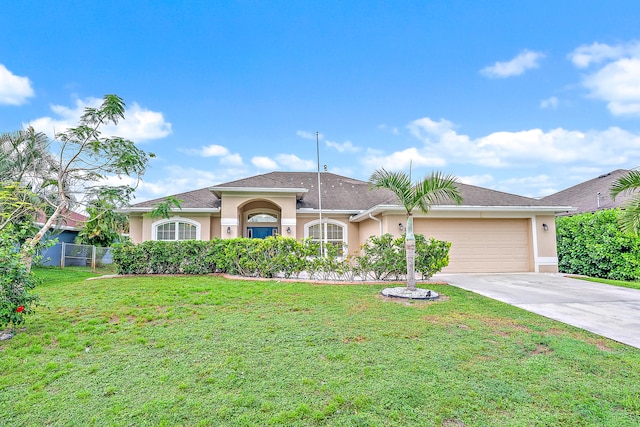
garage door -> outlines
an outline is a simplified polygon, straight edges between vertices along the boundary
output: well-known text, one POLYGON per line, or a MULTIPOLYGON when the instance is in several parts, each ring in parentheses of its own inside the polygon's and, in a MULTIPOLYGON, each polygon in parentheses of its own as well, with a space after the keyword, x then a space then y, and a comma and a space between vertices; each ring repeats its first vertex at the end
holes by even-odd
POLYGON ((449 273, 482 272, 522 272, 533 271, 530 238, 530 232, 531 228, 529 219, 431 219, 427 220, 417 220, 415 226, 416 232, 426 236, 451 242, 450 263, 443 271, 449 273))

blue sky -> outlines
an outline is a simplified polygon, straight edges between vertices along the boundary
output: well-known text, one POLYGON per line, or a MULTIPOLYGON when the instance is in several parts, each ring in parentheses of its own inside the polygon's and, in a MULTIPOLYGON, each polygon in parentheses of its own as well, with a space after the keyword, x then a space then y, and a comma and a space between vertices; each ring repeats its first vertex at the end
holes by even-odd
POLYGON ((320 163, 332 172, 366 180, 375 169, 408 170, 411 160, 415 177, 437 169, 458 176, 462 182, 532 197, 544 196, 612 170, 640 166, 640 1, 609 1, 303 1, 36 1, 2 2, 3 36, 0 45, 0 132, 11 132, 30 125, 50 134, 76 123, 84 107, 113 92, 127 102, 127 118, 114 133, 134 140, 143 149, 157 154, 136 193, 136 202, 273 171, 315 171, 317 166, 315 131, 320 133, 320 163))

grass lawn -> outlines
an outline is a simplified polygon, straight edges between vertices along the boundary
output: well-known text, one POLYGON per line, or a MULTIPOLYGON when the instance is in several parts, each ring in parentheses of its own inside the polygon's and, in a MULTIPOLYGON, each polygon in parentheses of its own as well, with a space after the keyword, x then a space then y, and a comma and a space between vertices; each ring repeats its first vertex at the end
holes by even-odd
POLYGON ((320 285, 271 281, 237 281, 214 277, 136 277, 85 281, 91 272, 49 269, 36 271, 45 281, 36 289, 43 304, 13 339, 0 342, 0 424, 10 426, 272 426, 577 426, 586 425, 640 426, 640 351, 616 342, 447 285, 428 286, 446 297, 435 303, 397 303, 379 297, 380 285, 320 285))
POLYGON ((634 281, 624 281, 607 279, 587 277, 583 276, 568 276, 573 278, 588 281, 595 282, 617 286, 630 288, 635 289, 640 289, 640 282, 634 281))

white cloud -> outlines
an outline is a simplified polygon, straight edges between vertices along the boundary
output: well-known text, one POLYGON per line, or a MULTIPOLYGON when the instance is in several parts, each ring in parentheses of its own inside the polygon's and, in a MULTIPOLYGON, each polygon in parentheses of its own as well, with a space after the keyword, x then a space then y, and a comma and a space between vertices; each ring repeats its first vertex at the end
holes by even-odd
POLYGON ((267 170, 277 170, 279 166, 277 162, 268 157, 262 156, 256 156, 251 159, 252 164, 260 169, 267 170))
POLYGON ((178 150, 190 155, 198 156, 203 157, 219 157, 228 155, 229 151, 226 147, 214 144, 206 146, 203 146, 197 149, 186 149, 178 148, 178 150))
POLYGON ((483 174, 479 175, 475 175, 465 176, 458 177, 460 182, 471 185, 484 187, 489 188, 493 185, 495 181, 493 176, 489 174, 483 174))
MULTIPOLYGON (((135 192, 135 198, 131 203, 136 203, 169 195, 182 193, 212 186, 244 177, 249 173, 247 170, 235 168, 221 169, 216 167, 215 171, 192 168, 185 168, 178 166, 171 166, 163 168, 161 178, 154 181, 145 177, 138 185, 135 192)), ((135 185, 135 180, 127 176, 119 177, 112 176, 106 182, 112 185, 135 185)))
POLYGON ((117 130, 113 127, 113 131, 127 138, 137 142, 163 138, 172 133, 172 127, 171 123, 165 121, 163 114, 160 112, 156 112, 143 108, 134 102, 127 110, 125 115, 125 119, 117 124, 117 130))
POLYGON ((592 96, 607 102, 607 106, 611 113, 615 115, 640 115, 640 57, 636 58, 623 58, 608 64, 596 72, 588 76, 584 80, 584 84, 590 91, 592 96))
POLYGON ((541 101, 540 104, 540 108, 545 109, 556 109, 558 105, 558 98, 554 96, 551 97, 541 101))
POLYGON ((27 102, 27 99, 34 96, 34 92, 30 80, 26 77, 15 75, 2 64, 0 64, 0 104, 9 105, 21 105, 27 102))
POLYGON ((339 175, 350 177, 354 175, 354 171, 352 168, 346 167, 333 167, 329 169, 331 173, 333 173, 339 175))
POLYGON ((360 148, 353 145, 351 141, 346 141, 342 143, 339 143, 331 141, 326 141, 326 146, 332 148, 336 149, 338 152, 343 153, 352 153, 359 152, 360 148))
MULTIPOLYGON (((119 121, 117 126, 109 125, 101 128, 102 135, 106 136, 115 135, 138 142, 167 137, 171 132, 171 124, 165 121, 162 113, 145 109, 134 102, 125 112, 125 119, 119 121)), ((52 105, 51 110, 58 118, 44 117, 33 120, 28 124, 52 137, 54 133, 60 133, 71 127, 76 127, 86 107, 98 108, 101 104, 103 99, 95 98, 87 98, 83 100, 77 99, 73 108, 60 105, 52 105)))
POLYGON ((526 70, 540 67, 538 61, 545 57, 544 53, 525 50, 511 60, 506 62, 496 62, 493 66, 488 66, 480 70, 481 73, 486 76, 492 78, 504 78, 523 74, 526 70))
POLYGON ((306 160, 301 159, 297 156, 293 154, 280 154, 276 156, 277 162, 281 165, 285 166, 289 170, 301 171, 317 169, 317 162, 306 160))
POLYGON ((370 149, 361 161, 364 165, 373 170, 383 167, 388 170, 408 170, 411 163, 411 167, 440 167, 446 164, 445 158, 429 156, 424 150, 412 147, 401 151, 397 151, 390 154, 383 154, 370 149))
MULTIPOLYGON (((296 135, 304 139, 316 140, 316 132, 311 132, 299 130, 296 133, 296 135)), ((324 138, 324 134, 318 133, 317 138, 318 136, 318 140, 322 140, 324 138)))
POLYGON ((397 127, 389 127, 385 124, 380 124, 379 126, 378 124, 378 129, 386 131, 388 131, 394 135, 399 135, 399 131, 397 127))
POLYGON ((446 158, 449 163, 472 164, 491 168, 524 167, 533 164, 579 164, 583 166, 596 165, 621 165, 633 158, 640 158, 640 134, 613 127, 601 131, 595 130, 584 132, 559 128, 546 131, 535 129, 513 132, 497 132, 473 139, 466 135, 457 133, 450 122, 443 120, 436 122, 428 118, 423 118, 409 124, 410 132, 424 144, 416 153, 423 158, 442 159, 442 164, 446 158))
POLYGON ((317 163, 313 161, 304 160, 293 154, 279 154, 275 156, 275 160, 269 157, 263 156, 256 156, 251 159, 252 164, 260 169, 267 170, 274 170, 283 169, 295 171, 307 171, 316 169, 317 163))
POLYGON ((548 195, 559 190, 554 190, 553 185, 557 183, 556 180, 545 174, 540 174, 540 175, 517 177, 500 180, 495 189, 508 192, 513 188, 516 187, 520 189, 519 194, 528 197, 538 197, 542 195, 548 195))
POLYGON ((640 45, 637 43, 632 43, 625 45, 610 46, 606 44, 596 42, 591 45, 581 45, 568 55, 569 58, 577 68, 586 68, 593 64, 597 64, 607 60, 618 59, 628 54, 637 55, 640 45))
POLYGON ((201 147, 197 149, 185 149, 179 148, 177 150, 193 156, 197 156, 205 158, 212 157, 219 157, 219 163, 224 166, 243 166, 243 161, 241 155, 237 153, 231 154, 227 148, 220 145, 213 144, 201 147))
POLYGON ((609 110, 613 115, 622 116, 640 116, 640 42, 633 42, 613 46, 596 42, 591 45, 581 45, 567 56, 577 68, 585 68, 595 65, 599 66, 583 76, 583 86, 589 90, 589 96, 605 101, 609 110))
POLYGON ((226 156, 223 157, 220 161, 221 164, 232 166, 241 166, 243 165, 243 161, 241 156, 237 153, 233 154, 230 154, 226 156))
POLYGON ((215 157, 228 155, 229 151, 226 147, 218 145, 213 144, 208 146, 202 147, 202 155, 205 157, 215 157))

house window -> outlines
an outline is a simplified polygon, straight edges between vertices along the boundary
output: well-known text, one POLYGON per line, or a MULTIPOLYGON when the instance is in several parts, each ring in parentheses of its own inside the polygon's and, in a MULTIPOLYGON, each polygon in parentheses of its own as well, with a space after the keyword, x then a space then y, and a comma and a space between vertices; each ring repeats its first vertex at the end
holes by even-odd
POLYGON ((249 213, 247 221, 250 223, 271 223, 278 222, 278 220, 277 216, 267 213, 249 213))
MULTIPOLYGON (((346 225, 340 222, 331 220, 322 223, 324 238, 324 244, 329 245, 333 245, 337 250, 340 257, 344 254, 346 246, 346 225)), ((320 242, 321 238, 321 224, 317 221, 309 223, 305 227, 305 237, 309 238, 313 241, 320 242)))
POLYGON ((153 239, 156 240, 166 241, 185 240, 195 240, 200 238, 200 226, 197 222, 183 219, 172 219, 153 224, 153 239))

